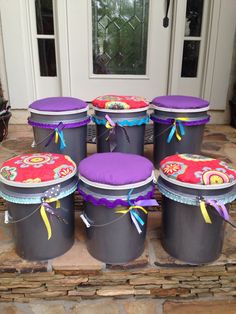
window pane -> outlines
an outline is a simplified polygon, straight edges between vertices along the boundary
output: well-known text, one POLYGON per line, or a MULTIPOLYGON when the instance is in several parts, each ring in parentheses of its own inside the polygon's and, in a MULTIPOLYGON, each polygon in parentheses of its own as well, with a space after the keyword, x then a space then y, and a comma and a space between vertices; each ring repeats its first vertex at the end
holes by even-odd
POLYGON ((147 39, 148 25, 149 0, 116 0, 112 1, 104 0, 92 0, 93 28, 93 74, 146 74, 147 39))
POLYGON ((53 7, 52 0, 35 0, 36 15, 37 33, 38 34, 54 34, 53 15, 53 7))
POLYGON ((39 55, 40 71, 40 75, 43 76, 57 76, 56 67, 55 44, 54 39, 38 39, 38 49, 39 55))
POLYGON ((185 32, 185 36, 201 36, 202 17, 203 13, 203 8, 204 0, 188 0, 187 2, 186 17, 185 32))
POLYGON ((183 55, 182 64, 182 68, 181 77, 197 77, 198 62, 199 56, 200 45, 200 41, 189 41, 185 40, 184 42, 183 55))

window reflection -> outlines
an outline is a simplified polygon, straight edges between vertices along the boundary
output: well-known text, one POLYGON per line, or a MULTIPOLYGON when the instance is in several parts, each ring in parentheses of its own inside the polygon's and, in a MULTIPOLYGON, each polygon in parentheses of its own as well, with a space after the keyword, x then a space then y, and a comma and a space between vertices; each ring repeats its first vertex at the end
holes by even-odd
POLYGON ((102 0, 92 0, 93 32, 93 74, 146 74, 147 39, 149 2, 148 0, 116 0, 112 1, 102 0))
POLYGON ((52 0, 35 0, 36 18, 37 30, 37 34, 54 34, 53 15, 53 5, 52 0))
POLYGON ((204 0, 188 0, 187 3, 186 15, 185 32, 185 36, 201 36, 201 28, 202 24, 203 8, 204 0))
POLYGON ((198 63, 200 47, 200 41, 191 41, 185 40, 184 43, 183 53, 182 66, 181 77, 197 77, 198 63))
POLYGON ((38 47, 39 57, 40 71, 40 75, 43 76, 56 76, 57 74, 56 69, 56 65, 55 46, 54 39, 38 39, 38 47))

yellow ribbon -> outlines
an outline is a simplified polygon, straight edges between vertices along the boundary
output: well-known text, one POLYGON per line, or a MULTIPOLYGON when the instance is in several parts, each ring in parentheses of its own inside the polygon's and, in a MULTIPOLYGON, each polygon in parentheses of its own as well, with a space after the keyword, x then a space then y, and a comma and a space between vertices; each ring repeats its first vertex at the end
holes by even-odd
POLYGON ((183 121, 189 121, 189 118, 185 117, 179 117, 181 118, 176 118, 177 122, 178 120, 183 121))
POLYGON ((206 223, 212 224, 212 222, 207 211, 205 203, 203 200, 200 200, 200 206, 201 212, 206 223))
POLYGON ((175 120, 173 124, 175 127, 175 134, 178 141, 181 141, 182 138, 179 133, 176 125, 176 121, 175 120))
POLYGON ((146 209, 141 206, 133 205, 134 206, 130 206, 128 209, 124 210, 117 210, 116 213, 121 213, 125 214, 132 210, 133 209, 138 209, 142 210, 146 215, 148 213, 146 209))
MULTIPOLYGON (((52 235, 52 231, 50 223, 46 212, 45 207, 44 205, 41 205, 40 209, 40 213, 43 221, 45 225, 48 235, 48 240, 50 239, 52 235)), ((57 199, 55 198, 52 198, 44 200, 45 203, 49 203, 56 202, 56 208, 60 208, 60 201, 57 199)))
POLYGON ((175 130, 175 134, 178 141, 181 141, 182 138, 178 131, 176 124, 176 122, 181 121, 188 121, 189 119, 190 118, 181 117, 183 118, 179 117, 181 118, 176 118, 174 122, 175 130))
POLYGON ((109 121, 107 121, 105 127, 108 129, 113 129, 115 127, 111 125, 109 121))
POLYGON ((55 131, 55 143, 58 143, 59 139, 59 135, 57 131, 55 131))

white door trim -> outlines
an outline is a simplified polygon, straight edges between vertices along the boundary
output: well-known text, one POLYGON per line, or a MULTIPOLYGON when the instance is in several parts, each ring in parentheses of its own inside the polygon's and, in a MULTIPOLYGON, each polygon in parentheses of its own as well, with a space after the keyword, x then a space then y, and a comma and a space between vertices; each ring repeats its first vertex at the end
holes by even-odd
POLYGON ((174 8, 173 35, 171 51, 170 74, 168 89, 168 94, 177 94, 190 95, 202 97, 203 82, 204 72, 204 68, 203 64, 205 60, 208 29, 208 16, 210 0, 204 2, 201 31, 201 36, 195 37, 185 36, 185 28, 187 0, 176 0, 174 8), (196 77, 181 77, 183 49, 183 45, 185 40, 191 40, 200 42, 200 50, 198 58, 198 69, 196 77))
POLYGON ((16 109, 25 109, 30 101, 35 98, 35 89, 33 68, 32 61, 32 53, 30 48, 28 14, 26 3, 27 0, 1 0, 0 5, 0 9, 2 28, 5 62, 9 102, 12 107, 16 109))
POLYGON ((55 2, 55 26, 57 34, 58 34, 56 42, 56 49, 58 52, 58 75, 60 79, 60 84, 61 96, 71 96, 71 81, 69 51, 69 42, 68 19, 68 0, 61 0, 55 2))
POLYGON ((209 36, 211 36, 208 44, 209 48, 208 57, 206 60, 207 67, 205 79, 205 84, 204 97, 210 100, 211 108, 215 110, 225 110, 228 100, 228 93, 232 63, 232 59, 234 46, 236 23, 236 0, 214 0, 212 4, 213 7, 212 12, 211 28, 209 36))

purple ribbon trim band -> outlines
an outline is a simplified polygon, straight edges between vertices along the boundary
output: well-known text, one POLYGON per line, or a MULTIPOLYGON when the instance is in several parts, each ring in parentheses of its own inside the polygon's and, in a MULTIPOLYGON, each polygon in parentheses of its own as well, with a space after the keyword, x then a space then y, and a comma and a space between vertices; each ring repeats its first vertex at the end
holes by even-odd
MULTIPOLYGON (((210 117, 208 117, 203 119, 191 121, 181 121, 181 123, 185 126, 192 126, 204 124, 208 123, 210 119, 210 117)), ((151 116, 151 120, 154 122, 162 124, 170 125, 171 123, 172 125, 175 120, 177 120, 178 122, 178 118, 174 119, 165 119, 156 118, 155 116, 151 116)))
MULTIPOLYGON (((109 208, 114 208, 117 206, 124 206, 129 207, 130 205, 128 202, 121 199, 117 199, 113 201, 111 201, 105 198, 96 199, 93 195, 89 194, 87 194, 80 189, 78 185, 78 191, 85 201, 91 202, 92 204, 96 206, 103 205, 109 208)), ((153 198, 154 194, 154 190, 155 188, 154 185, 152 191, 148 192, 145 196, 140 196, 135 200, 134 201, 135 203, 142 200, 147 200, 153 198)))
MULTIPOLYGON (((78 122, 70 123, 66 123, 64 120, 63 123, 65 129, 74 128, 80 127, 88 124, 91 120, 91 118, 90 117, 86 117, 86 119, 78 122)), ((28 119, 28 124, 34 127, 36 127, 48 129, 54 129, 58 126, 58 122, 57 124, 49 124, 32 121, 29 117, 28 119)))

